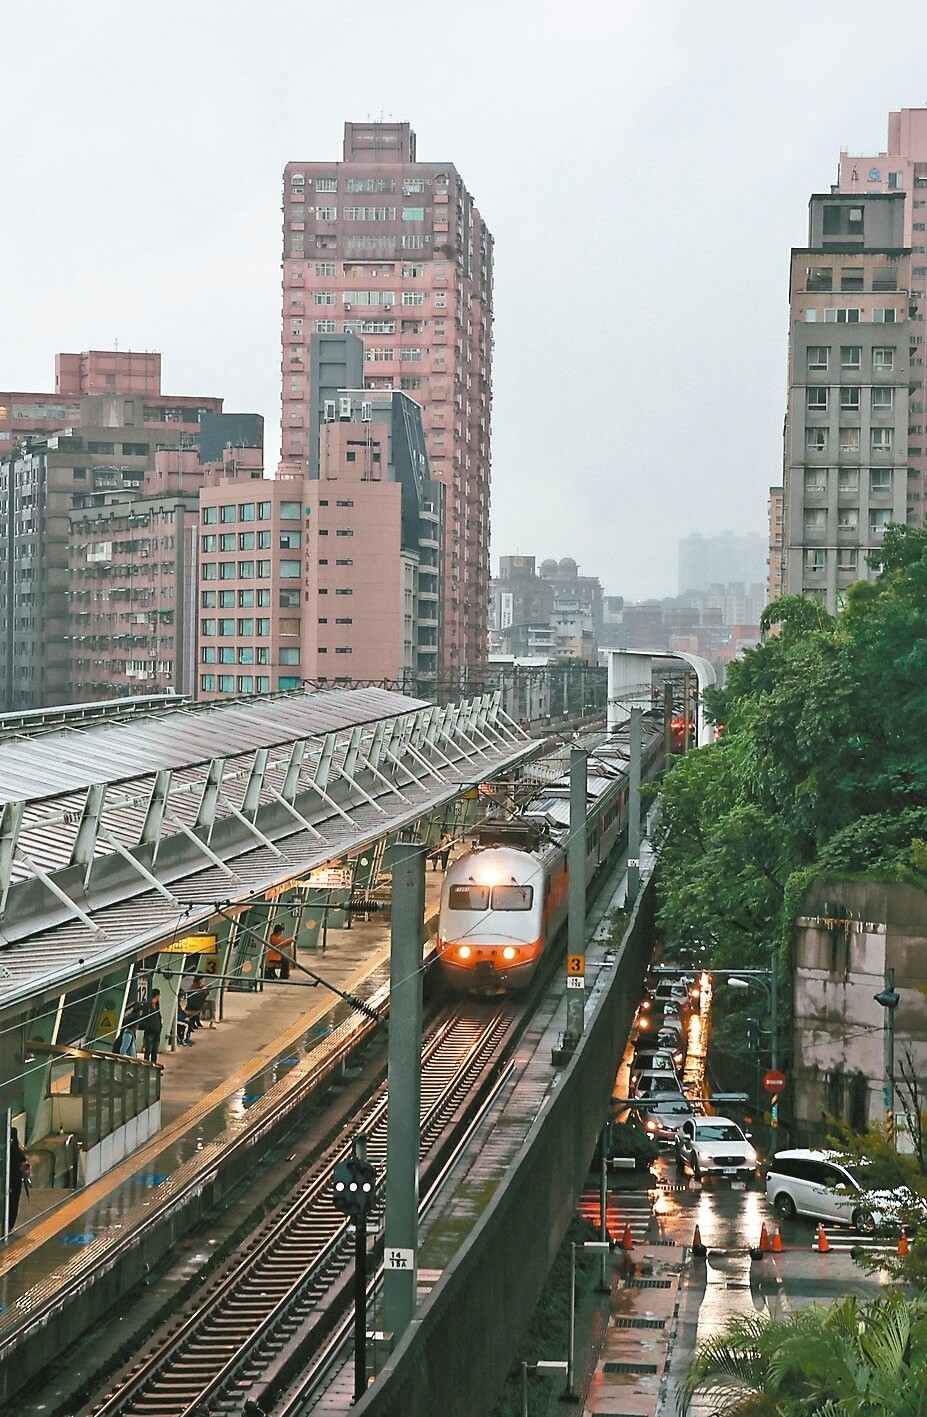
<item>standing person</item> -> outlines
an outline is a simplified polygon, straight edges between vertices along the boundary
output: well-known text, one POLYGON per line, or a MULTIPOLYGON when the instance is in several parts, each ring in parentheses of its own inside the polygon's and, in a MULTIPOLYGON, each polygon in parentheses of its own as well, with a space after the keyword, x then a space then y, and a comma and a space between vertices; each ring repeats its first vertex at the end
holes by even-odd
POLYGON ((10 1127, 8 1166, 8 1230, 12 1230, 16 1223, 22 1190, 24 1186, 28 1197, 31 1177, 31 1168, 27 1154, 20 1144, 17 1127, 10 1127))
POLYGON ((160 1010, 160 990, 153 990, 140 1022, 142 1027, 144 1042, 144 1055, 145 1061, 156 1065, 158 1060, 158 1053, 162 1031, 162 1018, 160 1010))
POLYGON ((450 837, 445 832, 441 837, 439 851, 441 865, 442 869, 446 870, 448 865, 452 847, 452 842, 450 837))
POLYGON ((136 1056, 137 1052, 135 1029, 140 1020, 143 1009, 137 1001, 131 1003, 126 1010, 121 1026, 112 1049, 114 1053, 126 1056, 136 1056))
POLYGON ((290 975, 290 953, 293 943, 292 938, 286 937, 282 923, 277 923, 273 926, 268 943, 268 947, 265 964, 265 978, 277 978, 279 969, 279 977, 284 980, 289 979, 290 975))

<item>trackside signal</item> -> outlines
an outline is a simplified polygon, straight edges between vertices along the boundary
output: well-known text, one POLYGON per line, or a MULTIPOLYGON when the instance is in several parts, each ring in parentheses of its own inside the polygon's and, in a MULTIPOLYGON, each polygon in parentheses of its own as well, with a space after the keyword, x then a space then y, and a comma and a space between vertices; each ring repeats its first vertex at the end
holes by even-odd
POLYGON ((376 1170, 370 1162, 355 1156, 334 1166, 332 1199, 335 1209, 354 1218, 366 1217, 375 1204, 377 1197, 376 1170))

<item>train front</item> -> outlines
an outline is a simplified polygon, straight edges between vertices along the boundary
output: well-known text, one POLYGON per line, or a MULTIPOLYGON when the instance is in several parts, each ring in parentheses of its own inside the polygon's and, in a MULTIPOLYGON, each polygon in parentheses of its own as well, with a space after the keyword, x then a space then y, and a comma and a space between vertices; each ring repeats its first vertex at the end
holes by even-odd
POLYGON ((454 990, 490 994, 528 988, 543 949, 544 878, 542 863, 530 854, 505 846, 479 848, 456 860, 447 870, 443 884, 438 929, 437 948, 443 975, 454 990))

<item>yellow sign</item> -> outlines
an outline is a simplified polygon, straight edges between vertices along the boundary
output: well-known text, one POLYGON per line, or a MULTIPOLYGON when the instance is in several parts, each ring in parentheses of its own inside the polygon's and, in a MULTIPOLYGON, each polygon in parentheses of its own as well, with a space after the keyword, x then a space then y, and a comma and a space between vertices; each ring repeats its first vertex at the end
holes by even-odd
POLYGON ((582 976, 585 972, 585 955, 567 955, 567 974, 571 976, 582 976))
POLYGON ((220 956, 216 954, 207 954, 200 957, 199 964, 200 972, 206 975, 214 976, 220 974, 221 961, 220 956))
POLYGON ((117 1022, 116 1013, 109 1010, 101 1010, 97 1017, 96 1024, 96 1032, 98 1036, 113 1033, 116 1028, 117 1022))
POLYGON ((216 936, 212 934, 200 934, 187 936, 162 947, 161 953, 172 953, 189 954, 212 953, 216 943, 216 936))

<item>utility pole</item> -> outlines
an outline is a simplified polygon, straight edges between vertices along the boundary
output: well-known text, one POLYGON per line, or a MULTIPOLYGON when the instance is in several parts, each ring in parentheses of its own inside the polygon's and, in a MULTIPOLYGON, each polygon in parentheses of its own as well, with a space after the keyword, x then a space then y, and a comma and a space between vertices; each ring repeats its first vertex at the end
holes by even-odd
POLYGON ((570 758, 570 799, 569 834, 567 853, 568 879, 568 951, 566 1023, 564 1047, 575 1048, 584 1030, 585 1008, 585 951, 587 819, 587 753, 574 745, 570 758))
POLYGON ((894 1012, 900 1001, 900 996, 895 987, 895 972, 893 968, 885 968, 885 988, 873 998, 884 1008, 884 1063, 883 1104, 887 1139, 894 1145, 894 1012))
POLYGON ((626 903, 630 907, 636 902, 640 879, 642 728, 643 711, 638 707, 630 710, 629 747, 630 754, 628 794, 628 855, 626 903))

